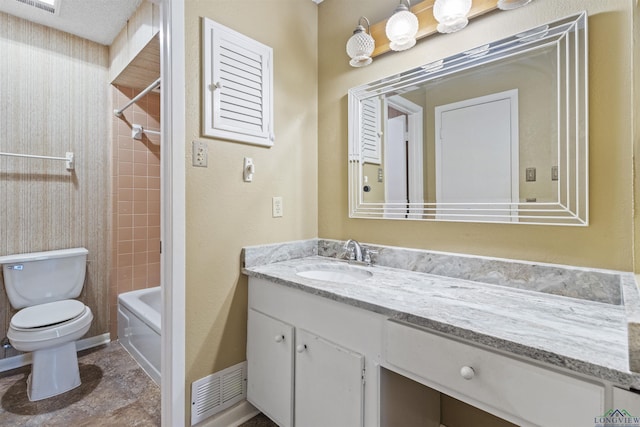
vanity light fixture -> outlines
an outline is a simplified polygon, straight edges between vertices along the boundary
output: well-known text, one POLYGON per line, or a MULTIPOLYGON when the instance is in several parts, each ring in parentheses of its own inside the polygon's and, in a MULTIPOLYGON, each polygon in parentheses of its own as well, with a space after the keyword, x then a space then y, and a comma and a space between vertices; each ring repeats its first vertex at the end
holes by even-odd
POLYGON ((441 33, 452 33, 460 30, 467 26, 468 22, 468 14, 472 6, 472 0, 436 0, 433 9, 434 18, 438 21, 437 31, 441 33))
POLYGON ((410 11, 410 1, 406 0, 407 6, 401 1, 391 17, 387 21, 385 29, 386 35, 390 42, 389 46, 391 50, 398 51, 406 50, 412 47, 416 44, 416 36, 419 24, 416 15, 410 11))
POLYGON ((347 43, 346 48, 347 53, 351 59, 349 64, 354 67, 362 67, 371 64, 372 60, 371 55, 375 47, 375 42, 370 33, 370 24, 367 18, 363 16, 359 18, 358 25, 347 43), (362 23, 363 19, 366 22, 367 28, 365 29, 362 23))
POLYGON ((497 7, 501 10, 510 10, 518 8, 526 5, 532 1, 533 0, 499 0, 497 3, 497 7))

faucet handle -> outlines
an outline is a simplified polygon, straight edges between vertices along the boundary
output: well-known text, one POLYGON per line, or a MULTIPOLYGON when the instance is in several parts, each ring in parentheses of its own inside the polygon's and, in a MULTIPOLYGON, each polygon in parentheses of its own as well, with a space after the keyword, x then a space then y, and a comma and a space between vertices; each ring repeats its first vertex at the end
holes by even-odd
POLYGON ((371 249, 367 247, 363 247, 363 261, 368 264, 372 264, 372 255, 378 254, 378 251, 376 250, 371 249))

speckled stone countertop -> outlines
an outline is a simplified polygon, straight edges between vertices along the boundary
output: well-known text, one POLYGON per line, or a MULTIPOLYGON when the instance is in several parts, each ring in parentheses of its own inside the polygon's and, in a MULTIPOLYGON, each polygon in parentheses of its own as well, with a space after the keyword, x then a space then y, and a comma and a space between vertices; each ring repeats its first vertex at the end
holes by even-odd
MULTIPOLYGON (((440 275, 416 271, 415 264, 409 269, 377 265, 363 268, 373 273, 371 277, 348 283, 337 283, 305 278, 295 274, 301 271, 312 269, 314 265, 331 263, 336 269, 351 268, 346 262, 331 256, 334 252, 326 247, 339 247, 340 241, 312 240, 285 244, 245 248, 243 272, 249 276, 266 279, 279 284, 387 316, 392 319, 409 323, 507 352, 612 382, 623 387, 640 388, 640 373, 630 372, 628 316, 638 314, 635 310, 615 301, 600 302, 573 296, 569 297, 538 290, 521 289, 525 286, 504 286, 456 277, 455 271, 440 275)), ((593 270, 596 275, 603 274, 602 280, 613 280, 609 276, 626 276, 618 281, 611 292, 634 298, 636 293, 623 287, 635 286, 631 273, 624 273, 593 270)), ((439 259, 439 264, 461 265, 458 254, 451 254, 452 259, 439 259)), ((486 262, 495 263, 495 259, 463 256, 474 262, 481 259, 486 271, 486 262)), ((540 275, 550 274, 545 268, 558 269, 562 267, 542 265, 540 275)), ((497 276, 503 275, 505 269, 493 263, 497 276)), ((574 269, 578 276, 591 272, 585 269, 574 269)), ((373 247, 391 252, 392 247, 373 247)), ((418 250, 426 257, 435 254, 418 250)), ((563 280, 567 282, 567 276, 558 272, 563 280)), ((512 263, 508 260, 497 260, 508 265, 512 263)), ((513 262, 530 267, 534 264, 513 262)), ((458 275, 465 267, 455 269, 458 275)), ((526 282, 540 282, 534 278, 526 282)))

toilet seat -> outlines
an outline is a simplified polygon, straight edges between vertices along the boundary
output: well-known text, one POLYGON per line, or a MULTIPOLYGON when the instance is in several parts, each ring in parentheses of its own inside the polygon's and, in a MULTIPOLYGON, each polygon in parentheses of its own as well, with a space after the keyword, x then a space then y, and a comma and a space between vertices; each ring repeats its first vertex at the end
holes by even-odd
POLYGON ((82 302, 75 300, 62 300, 49 303, 41 304, 25 308, 16 313, 11 320, 11 325, 14 329, 24 331, 31 330, 35 330, 61 324, 78 317, 85 311, 86 307, 82 302))
POLYGON ((77 340, 89 330, 93 317, 91 309, 78 300, 64 300, 25 308, 15 314, 11 320, 7 335, 13 347, 20 351, 32 351, 77 340), (57 304, 64 302, 72 302, 72 304, 57 304), (24 327, 31 325, 42 325, 33 327, 24 327))

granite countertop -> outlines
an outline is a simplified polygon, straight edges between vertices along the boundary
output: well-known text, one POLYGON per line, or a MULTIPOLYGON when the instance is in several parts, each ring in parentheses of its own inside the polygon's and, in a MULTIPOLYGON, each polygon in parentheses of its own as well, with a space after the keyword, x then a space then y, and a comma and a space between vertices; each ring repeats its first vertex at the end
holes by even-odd
POLYGON ((640 388, 640 374, 629 370, 629 346, 627 332, 627 317, 624 306, 527 290, 432 274, 382 266, 361 267, 374 273, 371 277, 350 283, 337 283, 305 278, 295 274, 314 265, 330 263, 338 268, 349 264, 335 258, 313 255, 260 265, 249 264, 242 270, 247 276, 266 279, 272 282, 387 316, 392 319, 423 327, 472 342, 576 372, 609 381, 624 387, 640 388))

